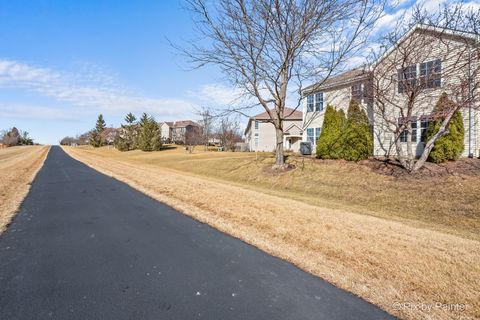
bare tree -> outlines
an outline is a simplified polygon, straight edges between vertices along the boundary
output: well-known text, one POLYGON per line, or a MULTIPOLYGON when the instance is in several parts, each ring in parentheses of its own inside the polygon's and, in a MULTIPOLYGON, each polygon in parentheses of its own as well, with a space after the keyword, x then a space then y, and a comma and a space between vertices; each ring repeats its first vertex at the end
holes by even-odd
POLYGON ((227 115, 220 118, 219 124, 218 131, 217 135, 220 141, 221 145, 225 151, 235 151, 237 142, 241 141, 240 127, 239 122, 235 119, 233 119, 227 115))
MULTIPOLYGON (((415 9, 412 20, 408 24, 403 19, 393 31, 384 38, 384 48, 388 48, 377 60, 373 66, 373 79, 372 83, 375 102, 374 112, 377 119, 375 124, 378 136, 386 132, 394 143, 388 143, 383 147, 389 156, 393 147, 397 157, 403 167, 410 171, 416 171, 423 166, 438 139, 447 133, 451 121, 456 111, 472 112, 479 85, 479 37, 478 28, 480 21, 478 13, 467 11, 460 5, 454 7, 450 5, 445 7, 437 15, 428 14, 420 8, 415 9), (425 142, 425 126, 417 128, 418 123, 425 124, 433 118, 442 120, 439 131, 425 142), (448 103, 440 107, 434 115, 433 108, 444 91, 454 103, 448 103), (418 144, 425 146, 416 160, 418 144), (421 130, 420 141, 417 141, 417 130, 421 130), (406 30, 414 25, 418 26, 409 33, 406 30)), ((376 138, 379 141, 390 140, 384 136, 376 138)))
POLYGON ((187 150, 191 153, 193 153, 195 146, 198 145, 202 144, 204 141, 203 131, 201 127, 195 126, 191 126, 185 133, 185 143, 187 146, 187 150))
POLYGON ((201 107, 200 109, 195 112, 201 117, 199 123, 202 128, 202 142, 204 145, 205 151, 209 150, 208 149, 209 142, 212 136, 215 118, 214 113, 212 109, 208 107, 201 107))
MULTIPOLYGON (((384 0, 231 0, 220 0, 212 3, 205 0, 187 0, 188 7, 192 12, 200 38, 190 42, 188 48, 180 48, 195 68, 210 64, 220 66, 226 76, 236 88, 242 89, 246 96, 251 96, 265 109, 276 132, 276 168, 284 168, 283 139, 283 120, 290 115, 285 113, 285 107, 288 96, 292 93, 291 88, 295 85, 296 94, 301 96, 302 82, 306 79, 313 81, 320 79, 326 80, 329 76, 343 66, 344 62, 362 46, 371 28, 383 11, 384 0), (207 46, 200 45, 209 42, 207 46)), ((300 107, 300 97, 294 109, 300 107)))

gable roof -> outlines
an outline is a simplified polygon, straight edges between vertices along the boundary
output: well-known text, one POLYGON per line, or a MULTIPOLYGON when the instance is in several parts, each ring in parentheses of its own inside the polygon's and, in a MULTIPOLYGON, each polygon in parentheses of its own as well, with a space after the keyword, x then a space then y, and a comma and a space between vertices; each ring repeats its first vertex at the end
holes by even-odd
POLYGON ((173 123, 173 127, 179 127, 177 128, 185 127, 189 125, 195 126, 199 127, 199 124, 191 120, 182 120, 180 121, 175 121, 175 123, 173 123))
MULTIPOLYGON (((291 108, 285 107, 284 110, 284 120, 302 120, 303 118, 303 113, 300 111, 291 108)), ((266 111, 257 115, 250 118, 250 119, 261 120, 270 120, 270 117, 266 111)), ((274 112, 274 116, 276 116, 276 113, 274 112)), ((272 108, 271 110, 274 111, 272 108)))
POLYGON ((410 36, 414 33, 418 31, 430 32, 439 34, 444 35, 454 36, 470 40, 479 44, 480 40, 480 36, 474 33, 441 27, 437 27, 430 25, 419 23, 415 25, 407 32, 392 46, 387 50, 370 66, 370 71, 383 60, 399 46, 403 42, 410 36))
MULTIPOLYGON (((284 110, 284 120, 303 120, 303 113, 300 111, 291 108, 285 107, 284 110)), ((265 122, 270 120, 270 117, 266 111, 254 116, 249 118, 249 120, 247 126, 245 130, 245 134, 250 130, 251 124, 254 120, 258 121, 265 122)), ((276 116, 276 114, 274 111, 274 115, 276 116)))
POLYGON ((160 122, 159 125, 160 126, 164 124, 165 124, 170 127, 172 127, 174 123, 173 122, 169 122, 167 121, 165 122, 160 122))
POLYGON ((284 133, 287 135, 301 135, 303 131, 301 127, 300 127, 294 123, 292 123, 292 124, 285 129, 284 128, 284 133))
POLYGON ((304 96, 318 91, 332 89, 368 79, 374 67, 394 50, 407 38, 415 32, 420 31, 424 31, 459 37, 479 43, 480 41, 480 35, 468 32, 457 30, 437 27, 419 23, 414 26, 399 39, 394 46, 391 47, 386 51, 371 65, 367 65, 364 67, 351 70, 344 72, 329 78, 325 81, 308 86, 302 92, 304 96))
POLYGON ((309 86, 304 89, 303 92, 304 95, 316 92, 322 90, 327 90, 346 85, 361 81, 368 79, 371 73, 367 68, 359 68, 350 70, 329 78, 324 81, 309 86))

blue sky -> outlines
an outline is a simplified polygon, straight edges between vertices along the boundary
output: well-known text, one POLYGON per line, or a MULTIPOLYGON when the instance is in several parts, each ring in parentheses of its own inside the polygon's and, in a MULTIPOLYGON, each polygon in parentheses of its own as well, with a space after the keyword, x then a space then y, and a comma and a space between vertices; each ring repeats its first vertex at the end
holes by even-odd
MULTIPOLYGON (((214 67, 191 71, 185 70, 186 64, 175 50, 171 48, 166 39, 176 42, 193 37, 191 20, 188 12, 183 9, 180 1, 139 0, 135 1, 113 0, 88 0, 76 1, 54 0, 1 0, 0 5, 0 130, 14 126, 29 131, 37 143, 56 144, 64 136, 82 133, 92 128, 98 114, 103 113, 108 125, 118 126, 127 112, 132 111, 138 116, 144 111, 154 115, 158 121, 194 118, 193 109, 201 105, 220 106, 231 102, 232 90, 214 67)), ((387 13, 380 23, 382 32, 403 10, 407 9, 415 2, 402 0, 397 8, 387 13)), ((440 1, 418 0, 436 6, 440 1)))

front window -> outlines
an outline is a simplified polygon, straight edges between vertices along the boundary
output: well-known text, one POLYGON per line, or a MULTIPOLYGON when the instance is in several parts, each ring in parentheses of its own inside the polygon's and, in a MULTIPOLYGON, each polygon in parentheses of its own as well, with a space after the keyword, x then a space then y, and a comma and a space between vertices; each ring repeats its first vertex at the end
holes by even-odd
POLYGON ((323 93, 321 92, 315 94, 315 111, 323 111, 323 93))
POLYGON ((441 87, 441 81, 442 63, 440 59, 426 62, 420 64, 420 84, 426 88, 437 88, 441 87))
POLYGON ((431 121, 429 117, 422 117, 420 120, 420 141, 425 143, 426 141, 426 135, 430 121, 431 121))
POLYGON ((314 108, 314 97, 313 95, 309 95, 308 97, 307 95, 307 112, 313 112, 314 108))
POLYGON ((314 129, 312 128, 307 128, 307 141, 312 142, 310 143, 315 144, 315 142, 314 129))
POLYGON ((259 122, 256 120, 255 119, 254 125, 254 129, 257 130, 258 130, 259 126, 259 122))
POLYGON ((258 133, 255 133, 254 144, 255 142, 255 147, 258 147, 259 140, 259 136, 258 133))
MULTIPOLYGON (((413 116, 410 122, 411 122, 412 133, 411 140, 413 142, 417 142, 417 118, 413 116)), ((400 142, 407 142, 408 129, 406 128, 401 132, 400 137, 400 142)), ((401 124, 404 120, 400 118, 399 120, 399 124, 401 124)), ((407 125, 407 123, 404 124, 407 125)))
POLYGON ((307 141, 313 143, 311 144, 316 144, 316 143, 320 136, 321 130, 321 128, 319 127, 317 128, 307 128, 307 141))

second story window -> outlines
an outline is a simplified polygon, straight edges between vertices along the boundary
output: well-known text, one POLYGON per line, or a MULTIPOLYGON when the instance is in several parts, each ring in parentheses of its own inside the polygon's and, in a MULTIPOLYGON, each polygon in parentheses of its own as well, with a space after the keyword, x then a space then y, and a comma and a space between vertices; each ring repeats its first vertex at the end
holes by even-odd
POLYGON ((442 63, 440 59, 426 62, 420 64, 420 84, 425 88, 437 88, 441 87, 441 81, 442 63))
POLYGON ((403 93, 411 88, 416 85, 417 71, 417 65, 411 65, 401 70, 398 71, 398 93, 403 93))
POLYGON ((323 111, 323 93, 321 92, 315 94, 315 111, 323 111))
POLYGON ((351 86, 351 93, 352 99, 357 100, 355 101, 360 102, 362 101, 363 95, 362 84, 355 84, 351 86))
POLYGON ((258 130, 259 126, 259 123, 256 119, 254 122, 254 129, 257 130, 258 130))
POLYGON ((313 112, 314 110, 314 95, 308 95, 307 98, 307 112, 313 112))

